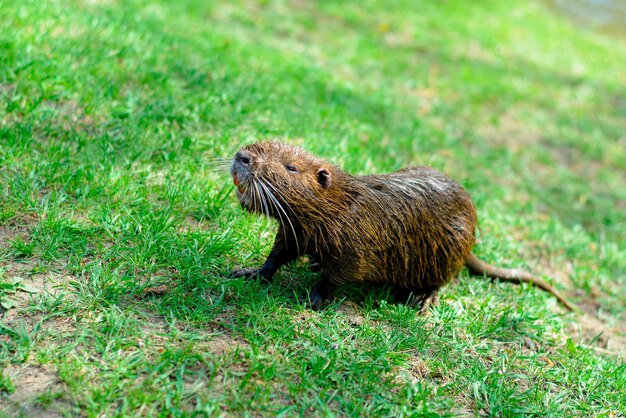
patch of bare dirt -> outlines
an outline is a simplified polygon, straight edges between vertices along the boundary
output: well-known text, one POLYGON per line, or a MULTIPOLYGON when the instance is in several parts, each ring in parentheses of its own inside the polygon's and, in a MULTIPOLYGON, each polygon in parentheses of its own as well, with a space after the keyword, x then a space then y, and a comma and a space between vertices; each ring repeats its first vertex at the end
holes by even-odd
POLYGON ((407 367, 399 369, 394 380, 396 384, 402 385, 407 383, 412 384, 416 384, 428 378, 438 378, 434 376, 427 364, 421 359, 417 357, 413 357, 408 361, 407 367))
POLYGON ((207 335, 208 340, 197 347, 204 348, 206 352, 209 352, 217 356, 231 352, 240 347, 249 347, 247 341, 235 339, 227 333, 220 333, 216 334, 207 335))
POLYGON ((3 374, 11 380, 15 387, 15 392, 8 396, 8 403, 0 408, 0 412, 4 412, 11 416, 40 417, 50 418, 65 416, 70 410, 70 403, 64 399, 68 390, 53 370, 45 366, 27 365, 11 365, 3 369, 3 374))
MULTIPOLYGON (((548 278, 548 282, 561 284, 561 294, 585 313, 576 317, 576 322, 569 328, 569 334, 574 337, 578 335, 580 343, 587 344, 592 344, 597 351, 626 358, 626 323, 613 318, 602 318, 601 314, 603 305, 602 300, 606 301, 608 296, 599 289, 594 288, 587 294, 574 283, 571 278, 575 275, 576 268, 580 267, 583 261, 579 260, 575 263, 563 257, 563 251, 555 252, 551 251, 546 243, 533 241, 518 231, 512 231, 516 241, 526 242, 530 256, 526 259, 532 259, 535 264, 529 271, 539 277, 543 275, 548 278), (608 325, 614 321, 615 326, 608 325)), ((589 247, 590 252, 597 254, 598 248, 594 242, 589 247)))
MULTIPOLYGON (((177 323, 177 331, 188 332, 192 332, 201 336, 194 344, 196 350, 205 353, 210 353, 215 356, 219 356, 227 354, 235 350, 240 347, 250 347, 247 341, 234 337, 229 329, 221 325, 222 321, 218 320, 213 324, 209 325, 201 330, 194 327, 186 327, 181 323, 177 323)), ((142 308, 137 308, 135 303, 135 307, 143 313, 142 318, 142 337, 138 342, 138 346, 141 348, 145 346, 157 352, 163 351, 166 345, 172 342, 170 325, 162 316, 156 315, 142 308)))
MULTIPOLYGON (((58 127, 67 132, 84 131, 92 131, 95 125, 104 120, 103 116, 90 115, 86 113, 84 108, 74 99, 61 99, 57 100, 43 100, 33 111, 45 114, 53 114, 54 118, 51 121, 51 125, 58 127)), ((20 113, 11 112, 6 114, 4 118, 0 120, 0 126, 7 126, 20 122, 24 116, 20 113)), ((10 95, 14 89, 11 85, 4 88, 0 85, 0 91, 10 95)), ((47 135, 38 135, 40 142, 47 142, 47 135)))
POLYGON ((37 272, 37 262, 30 259, 27 260, 13 261, 0 264, 5 271, 3 276, 10 281, 20 278, 21 283, 34 290, 34 292, 18 291, 11 298, 17 302, 17 306, 6 311, 2 316, 4 321, 11 322, 15 319, 23 319, 30 323, 31 315, 19 311, 25 307, 31 303, 31 299, 43 294, 48 294, 56 297, 60 291, 60 287, 70 279, 65 275, 50 271, 42 273, 37 272))
POLYGON ((210 384, 213 395, 219 397, 235 385, 232 381, 232 371, 242 373, 248 370, 250 366, 250 361, 244 353, 249 350, 250 346, 246 340, 233 336, 232 332, 222 324, 227 321, 217 320, 201 329, 191 326, 187 326, 181 322, 176 322, 176 330, 172 330, 165 318, 144 309, 140 309, 143 313, 142 337, 136 342, 140 349, 145 349, 149 357, 158 356, 169 347, 181 343, 186 345, 191 341, 185 337, 178 340, 171 335, 193 333, 193 351, 206 357, 206 361, 197 360, 197 362, 186 364, 186 372, 183 378, 186 393, 191 394, 205 390, 210 384), (227 357, 235 361, 226 369, 218 368, 217 373, 214 377, 210 377, 212 373, 207 363, 213 358, 223 358, 227 357))
POLYGON ((36 269, 36 263, 33 259, 14 260, 10 260, 11 242, 17 238, 20 238, 25 241, 29 239, 31 228, 20 221, 14 219, 3 225, 0 225, 0 255, 6 255, 0 262, 0 269, 2 269, 2 279, 10 283, 17 281, 25 285, 35 291, 31 293, 23 290, 19 290, 9 296, 16 306, 7 310, 0 308, 0 316, 5 324, 10 326, 19 316, 22 319, 29 319, 25 316, 16 314, 18 310, 28 305, 33 293, 37 293, 44 291, 46 287, 46 281, 43 275, 33 274, 36 269))
POLYGON ((230 321, 222 319, 218 319, 202 330, 195 329, 193 330, 203 336, 203 341, 196 344, 197 349, 204 352, 210 353, 214 356, 218 356, 229 355, 242 348, 246 349, 251 348, 247 340, 241 338, 237 338, 225 324, 230 321))
MULTIPOLYGON (((34 292, 18 291, 10 296, 11 300, 15 302, 16 306, 8 310, 0 309, 0 314, 3 324, 11 328, 18 328, 25 327, 26 331, 31 332, 36 326, 40 326, 40 331, 71 332, 75 330, 73 322, 70 318, 51 318, 42 322, 42 313, 25 310, 32 302, 43 295, 48 295, 56 298, 60 293, 61 287, 72 278, 59 271, 41 271, 37 258, 25 258, 10 260, 0 261, 0 267, 4 270, 3 275, 5 280, 11 282, 17 280, 34 292)), ((8 250, 11 241, 18 237, 26 241, 30 238, 30 231, 35 221, 34 217, 21 216, 20 219, 15 219, 0 227, 0 253, 4 250, 8 250)))
POLYGON ((356 304, 352 302, 348 301, 338 307, 337 312, 344 317, 343 321, 347 324, 353 327, 359 327, 363 325, 364 321, 364 316, 360 313, 356 304))
POLYGON ((3 93, 7 94, 10 92, 14 91, 16 88, 16 87, 15 83, 0 83, 0 93, 3 93))
POLYGON ((30 235, 30 231, 37 220, 37 219, 34 215, 28 216, 25 215, 9 220, 4 224, 0 226, 0 254, 3 250, 7 250, 10 246, 11 241, 17 238, 27 239, 30 235))
POLYGON ((181 225, 179 226, 178 231, 180 233, 188 233, 200 231, 205 232, 209 231, 215 228, 215 226, 205 219, 198 219, 191 215, 187 215, 181 225))
MULTIPOLYGON (((571 260, 562 260, 558 265, 554 262, 556 254, 549 252, 545 243, 532 242, 524 237, 517 238, 530 244, 532 259, 537 261, 537 272, 541 272, 552 282, 560 283, 564 289, 562 295, 579 307, 585 313, 576 317, 576 322, 569 328, 569 334, 573 336, 579 335, 581 344, 592 344, 597 351, 626 358, 626 323, 618 321, 616 326, 609 325, 610 320, 604 320, 599 316, 602 310, 602 305, 601 301, 608 296, 595 287, 587 294, 577 287, 571 278, 574 274, 576 267, 571 260), (573 295, 578 295, 579 300, 574 300, 573 295)), ((588 250, 596 254, 597 248, 593 243, 588 250)))
POLYGON ((39 111, 46 112, 52 112, 55 116, 55 125, 60 127, 65 131, 91 131, 97 123, 101 122, 102 117, 97 117, 93 115, 86 114, 84 108, 75 100, 69 99, 54 101, 43 101, 39 106, 39 111))
POLYGON ((572 335, 579 335, 581 343, 592 346, 597 351, 603 354, 607 354, 617 356, 626 359, 626 329, 619 326, 612 327, 596 317, 588 314, 586 314, 578 318, 577 322, 571 326, 570 331, 572 335))

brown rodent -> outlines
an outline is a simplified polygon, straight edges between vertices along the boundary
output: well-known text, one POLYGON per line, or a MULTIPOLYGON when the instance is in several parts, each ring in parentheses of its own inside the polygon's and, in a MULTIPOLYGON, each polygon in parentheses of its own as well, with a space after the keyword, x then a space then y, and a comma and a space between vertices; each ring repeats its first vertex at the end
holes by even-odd
POLYGON ((242 206, 251 212, 263 213, 278 220, 279 226, 271 252, 262 267, 233 271, 236 277, 258 275, 269 281, 281 266, 306 254, 320 266, 321 279, 310 293, 311 308, 317 309, 335 286, 346 283, 390 284, 397 293, 411 295, 424 307, 435 298, 438 289, 450 281, 465 264, 471 273, 516 283, 531 283, 551 293, 570 311, 574 308, 553 287, 523 271, 497 268, 481 261, 471 252, 475 243, 476 211, 470 196, 459 184, 434 169, 425 167, 410 167, 385 175, 353 176, 295 146, 276 142, 262 142, 247 146, 238 151, 231 162, 230 171, 237 189, 237 196, 242 206))

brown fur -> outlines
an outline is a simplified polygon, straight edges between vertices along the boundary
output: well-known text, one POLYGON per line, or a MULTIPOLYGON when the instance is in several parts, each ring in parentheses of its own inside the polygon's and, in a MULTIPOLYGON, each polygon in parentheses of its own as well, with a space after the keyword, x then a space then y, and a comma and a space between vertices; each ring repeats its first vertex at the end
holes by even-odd
POLYGON ((279 267, 303 255, 308 255, 321 266, 321 281, 311 293, 311 304, 316 310, 336 285, 347 283, 391 284, 398 293, 411 294, 426 305, 435 296, 438 289, 450 281, 466 263, 473 273, 519 282, 530 282, 554 294, 571 310, 570 305, 545 283, 527 278, 524 272, 495 268, 477 259, 471 252, 475 243, 476 211, 470 196, 459 184, 433 169, 425 167, 411 167, 386 175, 353 176, 294 146, 275 142, 253 144, 243 148, 235 155, 231 165, 231 173, 238 188, 237 195, 243 207, 250 211, 264 213, 279 220, 279 228, 272 251, 262 268, 234 271, 235 276, 259 275, 269 281, 279 267))

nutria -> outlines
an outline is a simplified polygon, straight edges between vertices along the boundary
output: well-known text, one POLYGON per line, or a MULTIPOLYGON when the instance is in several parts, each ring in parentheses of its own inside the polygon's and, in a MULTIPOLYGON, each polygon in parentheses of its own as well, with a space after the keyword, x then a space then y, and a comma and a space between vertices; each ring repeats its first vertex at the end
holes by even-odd
POLYGON ((389 174, 354 176, 294 146, 276 142, 262 142, 247 146, 238 151, 231 162, 230 169, 241 205, 250 212, 263 213, 278 220, 279 226, 271 252, 262 267, 233 271, 235 277, 259 276, 268 282, 281 266, 303 255, 309 256, 320 268, 321 280, 309 294, 311 307, 315 310, 338 284, 350 283, 389 284, 396 293, 409 295, 424 307, 433 301, 439 288, 448 283, 465 264, 471 273, 516 283, 531 283, 551 293, 570 311, 573 307, 554 288, 525 272, 494 267, 480 260, 472 253, 477 223, 476 211, 470 196, 462 186, 436 170, 426 167, 409 167, 389 174))

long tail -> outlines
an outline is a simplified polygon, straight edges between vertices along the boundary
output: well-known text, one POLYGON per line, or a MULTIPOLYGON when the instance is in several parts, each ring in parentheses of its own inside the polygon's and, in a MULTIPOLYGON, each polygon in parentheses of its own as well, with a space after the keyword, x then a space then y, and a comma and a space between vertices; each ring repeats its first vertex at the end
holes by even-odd
POLYGON ((497 279, 501 281, 519 284, 524 283, 531 284, 551 294, 570 311, 574 311, 577 309, 569 302, 554 288, 542 280, 534 277, 527 272, 517 269, 506 269, 493 266, 481 260, 471 252, 465 264, 471 274, 479 276, 485 276, 497 279))

